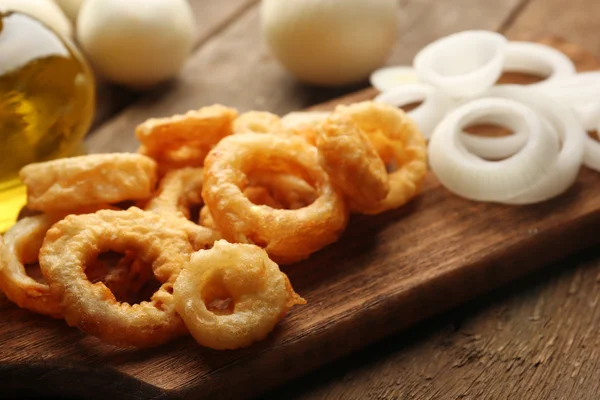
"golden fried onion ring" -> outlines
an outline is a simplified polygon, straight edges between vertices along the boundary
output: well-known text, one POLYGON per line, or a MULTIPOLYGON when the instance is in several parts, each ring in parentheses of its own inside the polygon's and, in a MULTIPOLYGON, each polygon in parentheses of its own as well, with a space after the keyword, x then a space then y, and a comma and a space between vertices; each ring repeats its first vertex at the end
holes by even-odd
POLYGON ((215 349, 233 349, 245 347, 267 336, 293 305, 307 303, 293 289, 288 278, 268 256, 265 251, 255 245, 241 244, 232 244, 220 239, 212 249, 197 252, 192 255, 190 263, 185 267, 175 282, 173 295, 175 300, 175 307, 185 322, 192 335, 200 345, 215 349))
POLYGON ((390 189, 386 167, 384 163, 370 142, 366 134, 362 132, 350 116, 342 114, 333 113, 328 119, 316 127, 316 144, 319 151, 319 159, 321 164, 331 177, 334 184, 341 189, 346 196, 353 211, 359 212, 377 207, 380 201, 386 197, 390 189))
POLYGON ((259 111, 249 111, 238 116, 233 123, 233 131, 235 134, 244 133, 273 133, 275 134, 283 132, 283 127, 278 116, 269 112, 259 111))
POLYGON ((318 163, 317 149, 298 137, 286 137, 268 134, 241 134, 224 138, 210 153, 205 162, 203 196, 215 223, 225 239, 232 242, 256 244, 265 248, 271 258, 278 262, 289 263, 306 258, 313 252, 335 241, 347 224, 348 214, 342 195, 333 187, 327 174, 318 163), (287 173, 300 176, 315 187, 317 198, 313 203, 297 210, 280 210, 254 204, 242 193, 247 183, 247 175, 252 169, 273 171, 275 173, 287 173))
POLYGON ((61 216, 44 214, 21 219, 5 233, 4 238, 0 237, 0 288, 10 300, 22 308, 56 318, 61 318, 63 313, 60 298, 52 294, 46 284, 39 282, 28 276, 24 264, 35 263, 38 259, 38 255, 47 231, 55 223, 59 220, 61 216))
POLYGON ((112 154, 98 154, 60 159, 46 162, 30 164, 21 169, 20 177, 27 188, 29 209, 47 212, 66 211, 97 204, 117 203, 122 201, 148 198, 155 188, 157 177, 157 166, 154 160, 139 154, 116 153, 112 154))
POLYGON ((156 160, 162 172, 172 169, 187 167, 202 167, 204 160, 210 149, 224 137, 232 134, 232 124, 238 113, 237 110, 219 105, 213 105, 194 111, 190 111, 183 115, 177 115, 167 118, 149 119, 136 127, 136 136, 142 145, 138 151, 156 160))
MULTIPOLYGON (((402 206, 418 194, 422 182, 427 171, 426 154, 426 142, 416 125, 401 109, 388 105, 370 101, 366 101, 346 106, 338 106, 334 112, 351 116, 362 131, 366 133, 378 151, 388 151, 393 148, 393 158, 391 162, 397 169, 389 174, 390 191, 387 196, 374 207, 360 211, 365 214, 376 214, 402 206), (382 138, 390 139, 386 144, 382 138)), ((384 160, 390 154, 379 154, 384 160)))
POLYGON ((47 233, 40 254, 40 268, 53 293, 63 299, 64 312, 67 323, 112 344, 123 346, 147 347, 162 344, 186 332, 185 326, 175 310, 172 293, 172 286, 181 269, 189 260, 190 255, 193 251, 185 231, 178 228, 173 222, 158 215, 133 207, 125 211, 102 210, 94 214, 68 216, 53 226, 47 233), (109 250, 124 253, 128 250, 136 251, 140 260, 151 265, 156 278, 162 285, 153 295, 150 301, 132 305, 117 302, 113 294, 102 282, 92 283, 87 279, 85 272, 86 264, 98 254, 109 250))
POLYGON ((146 205, 145 210, 155 212, 163 215, 180 216, 186 218, 190 218, 190 207, 194 205, 200 205, 204 203, 201 196, 203 181, 203 168, 184 168, 168 172, 161 180, 157 193, 146 205))
POLYGON ((201 195, 203 182, 203 168, 185 168, 171 171, 166 174, 161 181, 158 191, 154 198, 149 201, 144 210, 159 214, 166 217, 179 219, 178 223, 180 227, 188 233, 191 242, 195 250, 205 249, 211 246, 214 241, 220 239, 220 235, 215 231, 206 226, 200 226, 189 220, 190 216, 190 208, 195 205, 201 206, 203 202, 201 195))

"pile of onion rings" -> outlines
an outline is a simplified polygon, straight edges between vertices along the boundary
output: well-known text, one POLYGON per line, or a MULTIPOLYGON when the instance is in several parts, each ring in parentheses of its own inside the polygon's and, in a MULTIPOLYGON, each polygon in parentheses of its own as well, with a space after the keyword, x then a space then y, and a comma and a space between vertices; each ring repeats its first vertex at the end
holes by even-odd
POLYGON ((413 60, 413 66, 388 67, 374 72, 371 77, 372 84, 381 92, 374 101, 399 107, 422 102, 409 113, 429 141, 429 163, 440 182, 453 193, 472 200, 512 204, 532 204, 550 199, 563 193, 573 185, 581 165, 600 171, 600 144, 585 133, 600 127, 600 71, 577 73, 573 62, 562 52, 544 44, 509 41, 500 34, 488 31, 464 31, 434 41, 419 52, 413 60), (495 85, 503 71, 538 75, 544 77, 543 81, 528 85, 495 85), (478 136, 468 132, 469 127, 478 124, 493 124, 512 130, 512 135, 496 137, 478 136))
POLYGON ((348 223, 350 211, 373 215, 402 205, 416 195, 426 169, 425 142, 415 125, 400 109, 370 102, 339 108, 331 113, 295 112, 282 118, 268 112, 250 111, 239 115, 234 109, 216 105, 172 117, 147 120, 135 129, 141 144, 138 154, 123 153, 90 155, 28 165, 19 173, 28 190, 28 208, 40 213, 21 220, 0 239, 0 289, 19 307, 66 321, 70 325, 115 346, 146 347, 160 345, 190 332, 200 345, 218 349, 242 348, 264 338, 294 305, 307 303, 293 289, 289 280, 276 263, 295 263, 337 240, 348 223))

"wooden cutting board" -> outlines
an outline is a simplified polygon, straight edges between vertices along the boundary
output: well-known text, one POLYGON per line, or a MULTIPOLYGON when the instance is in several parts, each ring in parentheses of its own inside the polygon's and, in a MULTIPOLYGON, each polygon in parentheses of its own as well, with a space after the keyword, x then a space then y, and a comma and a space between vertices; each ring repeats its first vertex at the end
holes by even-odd
MULTIPOLYGON (((48 319, 17 308, 0 295, 0 397, 46 395, 105 399, 109 396, 132 399, 174 397, 197 398, 248 398, 406 327, 600 241, 597 229, 600 219, 600 174, 583 168, 575 186, 559 198, 533 206, 513 207, 467 201, 449 193, 429 173, 421 195, 403 208, 374 217, 355 216, 340 241, 319 252, 306 261, 286 268, 294 287, 309 303, 295 308, 266 340, 243 350, 219 352, 201 348, 189 337, 155 349, 137 350, 116 349, 66 326, 65 322, 48 319)), ((548 43, 568 54, 581 70, 599 69, 600 63, 578 46, 556 39, 547 39, 548 43)), ((377 92, 369 89, 313 108, 325 110, 339 104, 371 98, 377 92)), ((523 82, 527 78, 513 75, 504 79, 523 82)))

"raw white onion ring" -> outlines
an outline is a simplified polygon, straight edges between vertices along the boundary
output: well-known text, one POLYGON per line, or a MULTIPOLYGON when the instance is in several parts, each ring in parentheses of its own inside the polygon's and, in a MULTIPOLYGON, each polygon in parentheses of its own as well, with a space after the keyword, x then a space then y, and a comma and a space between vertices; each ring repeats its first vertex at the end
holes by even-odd
MULTIPOLYGON (((586 139, 584 155, 584 163, 587 167, 595 170, 600 172, 600 142, 597 141, 586 135, 586 139)), ((600 136, 600 120, 599 118, 597 127, 596 131, 600 136)))
MULTIPOLYGON (((563 53, 549 46, 538 43, 512 41, 507 44, 505 52, 504 71, 526 73, 544 76, 546 77, 543 82, 548 82, 570 76, 575 74, 575 67, 572 61, 563 53)), ((542 82, 535 84, 536 86, 542 82)))
POLYGON ((395 66, 393 67, 386 67, 378 69, 371 74, 370 79, 371 85, 381 92, 389 90, 397 86, 401 85, 418 83, 419 80, 416 72, 414 68, 410 66, 395 66))
MULTIPOLYGON (((528 136, 528 132, 521 130, 515 132, 511 135, 499 137, 485 137, 473 135, 463 131, 460 135, 461 141, 469 152, 483 158, 490 160, 500 160, 511 156, 518 152, 523 147, 527 141, 528 136)), ((479 123, 488 123, 503 126, 505 119, 501 117, 497 117, 492 115, 492 116, 483 117, 476 122, 479 123)))
POLYGON ((425 83, 429 83, 450 96, 457 97, 468 97, 482 93, 496 82, 502 71, 505 49, 507 41, 503 35, 488 31, 464 31, 440 39, 431 43, 420 51, 415 58, 413 64, 420 80, 425 83))
POLYGON ((600 119, 600 71, 580 73, 560 79, 553 80, 549 82, 542 82, 534 87, 544 94, 552 97, 564 104, 568 104, 572 107, 585 129, 590 131, 595 129, 598 119, 600 119))
POLYGON ((386 91, 375 97, 374 101, 384 103, 398 107, 405 106, 412 103, 421 102, 423 103, 407 113, 416 123, 423 136, 428 139, 439 122, 443 119, 445 115, 454 105, 454 101, 442 93, 437 92, 434 88, 425 84, 417 83, 415 84, 407 84, 395 87, 386 91))
POLYGON ((532 109, 516 101, 499 98, 484 98, 469 102, 450 112, 434 131, 429 144, 429 159, 431 167, 441 182, 454 193, 473 200, 502 202, 526 192, 546 175, 546 171, 554 165, 558 148, 558 138, 554 135, 548 135, 543 129, 540 119, 532 109), (524 130, 529 133, 527 142, 518 153, 507 159, 495 162, 483 160, 468 152, 460 140, 459 134, 471 123, 491 115, 504 115, 504 124, 516 132, 524 130))

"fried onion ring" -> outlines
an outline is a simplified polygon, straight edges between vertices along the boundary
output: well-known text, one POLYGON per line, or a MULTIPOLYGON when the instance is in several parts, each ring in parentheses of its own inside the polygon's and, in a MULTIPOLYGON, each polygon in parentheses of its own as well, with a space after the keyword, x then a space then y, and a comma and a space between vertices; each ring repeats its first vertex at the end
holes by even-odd
POLYGON ((238 116, 233 123, 233 130, 234 134, 245 133, 272 133, 277 134, 283 132, 284 130, 280 120, 279 116, 268 112, 260 111, 249 111, 238 116))
POLYGON ((47 212, 61 212, 98 204, 116 203, 127 200, 135 200, 148 198, 155 187, 157 178, 157 166, 154 160, 139 154, 116 153, 112 154, 98 154, 60 159, 41 163, 30 164, 21 169, 20 177, 27 189, 28 195, 28 201, 27 205, 29 209, 47 212))
POLYGON ((189 219, 190 217, 190 208, 194 205, 200 205, 204 203, 201 196, 203 181, 203 168, 185 168, 171 171, 164 176, 161 181, 156 195, 146 205, 145 210, 154 212, 164 215, 180 216, 189 219))
MULTIPOLYGON (((390 192, 377 206, 360 211, 365 214, 376 214, 402 206, 418 194, 422 182, 427 171, 426 143, 424 138, 413 121, 401 110, 389 105, 366 101, 346 106, 338 106, 334 112, 351 116, 362 131, 366 133, 370 140, 375 137, 377 142, 374 147, 380 151, 384 150, 388 151, 393 143, 393 158, 391 162, 396 169, 389 174, 390 192), (382 142, 382 136, 389 139, 389 143, 382 142)), ((384 159, 386 154, 379 153, 384 159)))
POLYGON ((350 116, 342 114, 333 113, 327 120, 316 128, 316 144, 319 151, 319 159, 321 164, 331 177, 334 184, 341 189, 346 196, 352 210, 359 212, 372 209, 378 205, 389 193, 390 188, 386 166, 372 145, 366 134, 362 132, 350 116))
POLYGON ((307 303, 293 289, 288 278, 268 256, 266 252, 257 246, 245 244, 232 244, 220 239, 211 250, 200 251, 192 255, 190 263, 185 267, 175 282, 173 296, 175 300, 175 306, 195 339, 200 345, 215 349, 234 349, 248 346, 254 342, 263 339, 287 313, 293 305, 307 303))
POLYGON ((43 214, 21 219, 5 233, 4 238, 0 237, 0 288, 11 301, 20 307, 38 313, 61 319, 63 312, 60 298, 52 294, 48 286, 31 278, 27 273, 24 265, 37 262, 39 252, 48 229, 62 217, 56 215, 43 214))
POLYGON ((203 196, 216 225, 226 239, 232 242, 257 244, 265 248, 271 258, 278 262, 289 263, 306 258, 312 253, 336 240, 347 224, 348 214, 343 197, 332 184, 329 177, 319 164, 317 149, 298 137, 285 137, 268 134, 241 134, 224 138, 210 153, 205 162, 203 196), (254 169, 299 176, 314 186, 317 196, 313 203, 297 210, 280 210, 253 204, 242 192, 248 181, 248 174, 254 169))
POLYGON ((213 230, 205 226, 200 226, 190 220, 190 210, 192 206, 199 206, 203 204, 201 194, 203 182, 203 172, 202 168, 186 168, 182 169, 170 171, 165 175, 161 181, 159 189, 154 198, 149 201, 144 210, 159 214, 166 217, 179 218, 180 227, 186 231, 195 250, 205 249, 211 246, 214 241, 220 239, 220 235, 213 230))
POLYGON ((187 332, 185 326, 175 310, 172 293, 172 286, 180 271, 181 267, 187 263, 193 250, 185 231, 178 228, 174 222, 158 215, 133 207, 125 211, 102 210, 94 214, 68 216, 53 226, 47 233, 40 254, 40 268, 53 293, 63 300, 65 318, 68 324, 114 345, 143 347, 159 345, 187 332), (153 295, 150 301, 132 305, 117 302, 113 294, 102 282, 92 283, 87 279, 85 272, 88 262, 102 252, 111 251, 123 253, 129 250, 135 251, 141 261, 150 264, 155 277, 162 285, 153 295))
POLYGON ((162 173, 172 169, 187 167, 202 167, 204 160, 210 149, 224 137, 232 134, 232 124, 238 113, 237 110, 219 105, 215 105, 188 112, 183 115, 176 115, 168 118, 150 119, 137 126, 135 134, 142 145, 138 152, 156 160, 162 173))

